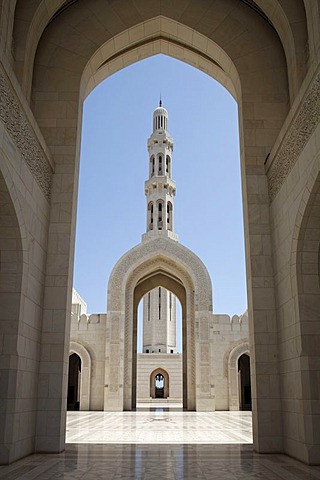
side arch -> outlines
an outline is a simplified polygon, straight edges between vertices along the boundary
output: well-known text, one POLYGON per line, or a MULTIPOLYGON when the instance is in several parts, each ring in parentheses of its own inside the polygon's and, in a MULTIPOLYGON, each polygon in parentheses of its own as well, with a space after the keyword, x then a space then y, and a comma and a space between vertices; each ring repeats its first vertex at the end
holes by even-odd
POLYGON ((73 353, 77 354, 80 358, 82 363, 81 372, 80 397, 80 410, 90 410, 90 403, 91 381, 91 358, 90 354, 86 348, 82 345, 76 342, 72 341, 70 343, 70 351, 69 355, 73 353))
POLYGON ((230 352, 228 360, 228 386, 229 406, 229 410, 234 410, 238 411, 239 409, 238 381, 237 369, 237 365, 238 359, 242 356, 240 355, 246 354, 250 355, 249 345, 247 341, 239 345, 235 346, 230 352))
MULTIPOLYGON (((31 416, 28 407, 24 410, 23 406, 29 404, 31 399, 36 401, 37 395, 37 373, 31 370, 36 353, 35 348, 36 342, 27 337, 26 332, 31 331, 31 320, 24 308, 26 304, 31 305, 27 293, 27 266, 26 231, 20 204, 13 181, 6 163, 8 159, 0 148, 0 265, 0 333, 1 343, 0 347, 1 363, 1 390, 0 394, 1 402, 0 424, 4 427, 0 428, 0 464, 9 463, 17 459, 17 453, 19 446, 26 438, 25 432, 21 433, 19 426, 21 416, 32 425, 31 416), (20 387, 24 378, 28 378, 28 389, 20 387), (18 407, 20 403, 19 415, 12 414, 18 407), (24 262, 24 253, 26 257, 24 262)), ((30 428, 28 435, 33 438, 35 432, 30 428)), ((22 450, 26 456, 31 450, 22 450)))
MULTIPOLYGON (((309 464, 318 464, 320 452, 319 430, 320 426, 320 415, 316 406, 319 401, 320 323, 319 319, 320 305, 320 154, 318 154, 312 168, 299 205, 292 240, 291 261, 292 294, 294 305, 294 314, 293 325, 296 337, 290 348, 292 359, 295 363, 295 370, 290 381, 295 383, 294 396, 295 400, 299 402, 299 408, 293 411, 299 423, 300 434, 305 445, 303 451, 304 457, 309 464)), ((284 421, 286 426, 291 424, 289 416, 285 416, 284 421)))

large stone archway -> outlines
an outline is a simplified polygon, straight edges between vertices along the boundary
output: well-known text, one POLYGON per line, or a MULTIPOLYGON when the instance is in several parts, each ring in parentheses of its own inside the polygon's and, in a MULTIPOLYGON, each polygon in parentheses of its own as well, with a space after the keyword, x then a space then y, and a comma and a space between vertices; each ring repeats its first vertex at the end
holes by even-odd
MULTIPOLYGON (((15 360, 8 365, 4 359, 4 370, 19 377, 19 385, 33 385, 33 395, 21 410, 14 408, 21 392, 4 393, 4 401, 13 405, 14 414, 6 415, 6 431, 1 434, 0 462, 7 463, 35 451, 58 452, 64 448, 64 409, 66 386, 77 186, 82 104, 84 98, 103 78, 139 59, 161 52, 192 64, 216 78, 235 95, 239 106, 240 137, 247 262, 247 273, 253 389, 254 449, 260 452, 285 452, 308 463, 318 462, 320 448, 314 435, 309 435, 309 422, 318 421, 317 413, 306 408, 304 420, 299 416, 301 397, 291 386, 293 379, 304 377, 303 371, 312 370, 311 364, 297 361, 292 345, 303 344, 304 287, 298 291, 291 267, 291 254, 301 236, 295 237, 297 210, 310 184, 311 166, 319 151, 320 8, 318 0, 266 1, 215 0, 183 0, 173 9, 172 3, 155 0, 106 2, 102 0, 67 2, 63 0, 48 1, 3 0, 1 4, 0 33, 1 144, 6 151, 13 185, 19 199, 19 228, 24 223, 23 246, 23 277, 21 291, 17 292, 20 308, 17 331, 11 336, 15 360), (13 423, 23 416, 30 431, 19 430, 13 437, 13 423), (16 361, 22 354, 27 361, 28 370, 16 369, 16 361)), ((311 390, 303 385, 300 392, 311 390)))
POLYGON ((111 274, 108 287, 108 315, 110 326, 106 349, 107 354, 106 367, 105 410, 131 410, 136 405, 137 325, 137 307, 142 297, 153 288, 160 286, 172 291, 180 301, 182 308, 183 346, 183 404, 188 410, 207 411, 214 411, 214 393, 213 366, 210 360, 210 343, 209 324, 212 313, 212 294, 211 283, 207 270, 199 258, 185 247, 174 241, 164 238, 159 238, 146 241, 132 249, 119 260, 111 274))

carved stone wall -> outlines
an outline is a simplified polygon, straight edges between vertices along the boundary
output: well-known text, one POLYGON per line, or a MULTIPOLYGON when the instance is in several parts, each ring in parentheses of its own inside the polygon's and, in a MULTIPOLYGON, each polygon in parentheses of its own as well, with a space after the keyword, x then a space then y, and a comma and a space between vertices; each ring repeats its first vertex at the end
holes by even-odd
POLYGON ((316 77, 309 92, 303 102, 299 110, 285 136, 276 154, 268 172, 269 192, 270 202, 274 199, 300 155, 320 120, 320 72, 316 77))
POLYGON ((52 170, 40 145, 36 138, 31 126, 27 120, 22 108, 10 84, 0 69, 0 118, 3 122, 13 141, 41 189, 46 198, 49 200, 50 196, 52 177, 52 170))

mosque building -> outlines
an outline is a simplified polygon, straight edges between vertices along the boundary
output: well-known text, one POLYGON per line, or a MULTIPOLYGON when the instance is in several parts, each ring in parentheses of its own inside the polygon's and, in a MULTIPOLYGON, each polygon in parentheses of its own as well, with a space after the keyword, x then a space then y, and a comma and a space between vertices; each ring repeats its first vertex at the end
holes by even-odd
MULTIPOLYGON (((209 411, 220 410, 251 410, 250 361, 248 339, 248 314, 230 316, 212 313, 211 283, 208 272, 199 258, 188 249, 180 244, 174 229, 174 199, 176 192, 176 184, 172 177, 173 159, 173 140, 168 131, 168 113, 160 101, 153 114, 153 131, 147 142, 149 158, 149 174, 145 184, 146 206, 146 231, 142 236, 141 243, 122 256, 115 266, 110 278, 108 292, 108 313, 88 315, 86 303, 74 289, 73 292, 71 322, 71 338, 69 364, 68 409, 115 411, 134 409, 138 404, 162 402, 173 405, 182 405, 189 410, 209 411), (150 248, 154 258, 168 257, 164 261, 160 261, 154 273, 154 266, 137 282, 134 292, 138 291, 141 284, 146 281, 146 285, 138 295, 133 295, 133 309, 124 314, 134 318, 130 328, 120 333, 118 324, 115 332, 121 336, 116 343, 111 331, 110 320, 115 313, 110 307, 113 280, 119 270, 117 285, 121 285, 126 271, 131 268, 132 251, 136 251, 135 260, 139 269, 139 259, 149 255, 150 248), (194 313, 196 300, 185 293, 187 280, 179 279, 179 272, 187 268, 195 277, 200 272, 205 278, 203 283, 210 305, 205 315, 207 322, 201 333, 206 344, 200 356, 204 362, 203 372, 210 372, 210 387, 205 391, 205 374, 202 375, 205 402, 201 402, 199 392, 190 392, 195 373, 193 364, 197 353, 187 337, 193 335, 189 319, 194 313), (112 373, 118 372, 119 364, 125 369, 127 355, 131 355, 126 367, 132 370, 131 378, 127 380, 130 388, 115 399, 109 388, 112 373), (137 353, 137 305, 143 300, 143 316, 142 353, 137 353), (177 351, 177 301, 181 303, 182 352, 177 351), (115 364, 114 359, 119 354, 119 362, 115 364), (171 264, 170 270, 166 262, 171 264)), ((119 374, 126 382, 125 371, 119 374)), ((130 296, 130 291, 126 290, 123 296, 130 296)))

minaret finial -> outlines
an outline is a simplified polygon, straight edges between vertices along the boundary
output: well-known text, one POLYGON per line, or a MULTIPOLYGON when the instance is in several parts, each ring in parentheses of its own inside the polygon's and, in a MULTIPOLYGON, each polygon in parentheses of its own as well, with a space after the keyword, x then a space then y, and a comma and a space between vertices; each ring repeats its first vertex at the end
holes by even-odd
POLYGON ((161 92, 160 95, 159 107, 162 107, 162 105, 161 92))

